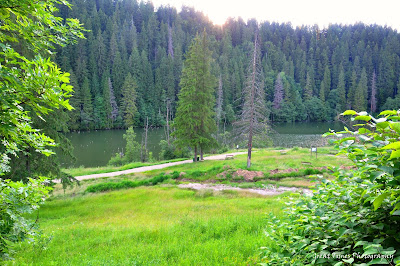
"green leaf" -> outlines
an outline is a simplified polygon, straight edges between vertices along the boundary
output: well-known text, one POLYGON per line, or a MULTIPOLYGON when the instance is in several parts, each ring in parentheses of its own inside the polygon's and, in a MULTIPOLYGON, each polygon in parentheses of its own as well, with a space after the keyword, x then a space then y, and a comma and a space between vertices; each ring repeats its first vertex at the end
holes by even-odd
POLYGON ((378 252, 379 251, 375 248, 369 248, 367 249, 366 249, 364 253, 363 252, 362 256, 365 256, 373 254, 377 254, 378 252))
POLYGON ((343 259, 343 261, 350 264, 354 262, 354 258, 351 258, 347 259, 343 259))
POLYGON ((389 160, 399 158, 400 156, 400 150, 393 150, 389 159, 389 160))
POLYGON ((396 210, 398 211, 394 211, 393 213, 390 214, 395 215, 400 215, 400 210, 396 210))
POLYGON ((397 111, 393 110, 384 110, 386 111, 382 111, 379 115, 396 115, 397 113, 397 111))
POLYGON ((359 134, 366 134, 371 132, 371 131, 365 128, 359 128, 358 130, 359 134))
POLYGON ((383 149, 396 149, 394 150, 400 149, 400 141, 396 141, 398 142, 394 142, 387 145, 382 148, 383 149))
POLYGON ((376 124, 376 127, 383 129, 387 128, 389 126, 389 122, 380 122, 376 124))
POLYGON ((374 210, 377 210, 381 205, 383 201, 384 200, 392 194, 390 192, 386 192, 380 195, 376 198, 375 199, 373 202, 374 208, 374 210))
POLYGON ((384 265, 389 264, 387 260, 383 258, 376 258, 367 263, 367 265, 377 265, 375 264, 384 265))
POLYGON ((358 113, 356 111, 352 110, 347 110, 340 115, 344 115, 342 116, 346 115, 355 115, 358 113))
POLYGON ((356 120, 367 121, 371 120, 371 117, 369 116, 368 116, 361 115, 357 116, 353 119, 356 120))
POLYGON ((369 243, 366 241, 359 241, 355 243, 357 244, 354 245, 354 248, 358 246, 363 246, 369 243))
POLYGON ((390 123, 390 127, 398 133, 400 133, 400 122, 393 122, 395 123, 390 123))
POLYGON ((393 120, 400 120, 400 116, 392 116, 388 117, 388 119, 393 120))

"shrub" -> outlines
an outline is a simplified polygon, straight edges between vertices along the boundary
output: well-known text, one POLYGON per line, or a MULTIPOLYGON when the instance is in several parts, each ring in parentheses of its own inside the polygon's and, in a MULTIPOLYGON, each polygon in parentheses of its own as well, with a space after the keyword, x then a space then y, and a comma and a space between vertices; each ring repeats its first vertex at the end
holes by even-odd
POLYGON ((168 142, 165 140, 161 140, 159 144, 161 148, 161 150, 159 154, 159 156, 161 160, 168 160, 180 158, 190 158, 191 156, 190 152, 188 148, 184 148, 180 149, 176 147, 175 146, 175 145, 171 143, 169 145, 168 142))
POLYGON ((29 241, 37 240, 40 236, 39 232, 36 228, 36 223, 26 218, 26 215, 29 214, 38 209, 41 204, 43 204, 48 195, 50 188, 44 184, 45 179, 41 178, 36 180, 29 178, 29 182, 25 184, 21 182, 13 182, 9 180, 4 180, 0 178, 0 261, 4 258, 9 258, 9 248, 11 243, 15 243, 26 239, 29 241))
POLYGON ((400 223, 400 160, 400 134, 399 111, 385 111, 381 113, 382 118, 376 119, 364 112, 357 113, 350 110, 343 115, 353 115, 352 120, 364 122, 358 125, 359 129, 354 131, 347 130, 338 133, 332 132, 325 134, 340 137, 336 142, 336 146, 340 150, 339 154, 345 154, 353 161, 357 169, 353 171, 345 172, 336 168, 334 174, 337 178, 333 181, 323 180, 318 189, 311 197, 304 197, 299 200, 290 202, 287 210, 285 219, 270 218, 267 233, 274 244, 264 250, 264 262, 270 265, 288 265, 321 264, 331 265, 360 264, 368 265, 375 264, 389 264, 400 263, 400 237, 398 230, 400 223))
POLYGON ((114 157, 113 157, 109 160, 108 165, 116 166, 120 166, 125 165, 126 161, 127 162, 125 158, 119 153, 116 153, 114 157))

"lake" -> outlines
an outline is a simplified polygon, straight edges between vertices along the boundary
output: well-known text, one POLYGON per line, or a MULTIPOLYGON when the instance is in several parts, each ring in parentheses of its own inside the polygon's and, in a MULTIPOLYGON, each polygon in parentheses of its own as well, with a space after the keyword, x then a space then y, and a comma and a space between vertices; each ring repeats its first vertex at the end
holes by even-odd
MULTIPOLYGON (((78 166, 93 167, 102 166, 106 165, 112 156, 116 153, 123 152, 126 144, 123 138, 124 130, 96 130, 98 131, 75 132, 66 134, 74 148, 73 153, 77 160, 74 162, 66 158, 62 158, 63 163, 63 167, 80 167, 78 166)), ((343 124, 340 122, 312 122, 308 123, 284 123, 274 124, 271 126, 274 132, 270 136, 275 147, 292 147, 296 146, 303 147, 309 147, 312 145, 319 146, 323 145, 324 141, 321 137, 321 135, 331 129, 338 131, 343 129, 343 124)), ((148 136, 148 148, 156 159, 160 151, 159 143, 161 139, 165 138, 164 129, 162 128, 149 129, 148 136)), ((137 142, 141 143, 143 130, 142 128, 135 128, 137 142)))

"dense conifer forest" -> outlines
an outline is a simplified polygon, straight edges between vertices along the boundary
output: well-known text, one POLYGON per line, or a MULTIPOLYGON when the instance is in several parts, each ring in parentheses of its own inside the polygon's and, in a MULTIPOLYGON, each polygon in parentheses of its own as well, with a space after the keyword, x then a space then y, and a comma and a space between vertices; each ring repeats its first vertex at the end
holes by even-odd
POLYGON ((62 6, 59 15, 64 18, 74 17, 80 19, 87 31, 77 45, 59 48, 55 56, 56 61, 63 71, 70 71, 75 93, 70 102, 75 110, 69 113, 69 130, 81 130, 123 128, 130 126, 142 126, 148 116, 151 126, 161 126, 165 124, 167 112, 170 120, 175 117, 181 72, 186 53, 193 38, 205 29, 209 38, 212 55, 212 74, 216 77, 215 88, 216 99, 218 84, 222 85, 223 96, 221 103, 222 108, 217 123, 233 123, 241 112, 242 104, 242 91, 245 84, 248 64, 255 33, 258 25, 266 103, 271 121, 331 121, 341 112, 347 109, 364 110, 374 113, 386 109, 399 108, 400 97, 396 97, 400 84, 400 35, 393 29, 375 25, 332 25, 323 30, 315 26, 294 27, 290 24, 282 24, 252 20, 246 22, 239 18, 228 19, 223 26, 214 25, 204 14, 186 6, 179 12, 174 8, 166 6, 155 9, 152 3, 139 2, 135 0, 94 0, 82 1, 74 0, 72 10, 62 6))

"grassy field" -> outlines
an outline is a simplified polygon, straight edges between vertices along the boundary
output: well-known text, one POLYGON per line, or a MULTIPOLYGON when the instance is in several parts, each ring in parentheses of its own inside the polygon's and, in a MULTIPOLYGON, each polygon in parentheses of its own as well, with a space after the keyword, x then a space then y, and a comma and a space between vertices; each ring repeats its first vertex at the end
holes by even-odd
MULTIPOLYGON (((350 165, 350 161, 346 158, 333 155, 334 151, 332 147, 327 147, 318 149, 318 156, 316 159, 315 154, 311 157, 308 149, 301 148, 285 149, 287 150, 267 149, 257 150, 253 152, 251 171, 262 171, 264 175, 259 182, 254 182, 251 184, 243 184, 247 187, 258 187, 264 184, 272 184, 284 186, 309 187, 316 183, 311 182, 316 179, 304 174, 304 170, 321 170, 326 177, 329 177, 329 172, 321 168, 332 167, 346 166, 350 165)), ((167 168, 121 176, 82 181, 80 186, 66 191, 66 193, 75 195, 83 193, 88 185, 105 182, 116 182, 124 180, 139 180, 152 177, 164 172, 169 173, 176 171, 182 173, 183 180, 179 182, 192 181, 201 182, 240 183, 245 182, 241 179, 232 177, 232 173, 239 169, 246 169, 246 154, 241 155, 236 155, 233 160, 224 160, 208 161, 172 166, 167 168), (226 171, 225 177, 221 178, 218 175, 226 171)), ((57 195, 64 193, 58 189, 55 193, 57 195)))
MULTIPOLYGON (((342 158, 334 157, 335 150, 331 147, 323 147, 318 149, 318 156, 316 159, 314 153, 311 157, 309 149, 304 148, 280 149, 275 148, 261 149, 253 149, 254 154, 252 161, 252 167, 248 170, 261 171, 271 170, 277 168, 283 169, 301 167, 305 167, 300 163, 306 161, 316 167, 335 165, 339 162, 345 161, 342 158)), ((184 158, 178 159, 164 161, 140 163, 142 162, 135 162, 119 167, 109 166, 89 168, 80 167, 76 168, 66 168, 62 170, 73 176, 77 176, 112 172, 136 168, 144 166, 156 165, 171 162, 186 160, 188 158, 184 158)), ((241 159, 245 159, 247 155, 237 155, 238 160, 228 161, 227 163, 215 162, 215 161, 211 163, 216 166, 221 165, 231 164, 236 168, 246 169, 246 161, 241 159)), ((183 168, 186 169, 188 165, 182 166, 182 165, 170 169, 178 170, 183 168)), ((199 165, 194 165, 193 168, 200 170, 199 165)), ((207 161, 202 164, 211 164, 207 161)), ((238 150, 239 151, 245 152, 248 150, 238 150)), ((236 149, 229 152, 236 152, 236 149)))
POLYGON ((46 245, 46 249, 41 245, 19 244, 14 260, 7 265, 244 265, 259 262, 260 247, 269 244, 263 232, 266 220, 266 214, 271 212, 278 216, 283 205, 276 197, 263 197, 252 194, 245 194, 229 191, 217 194, 206 191, 197 192, 169 187, 157 186, 60 199, 53 199, 40 209, 40 224, 43 231, 51 240, 46 245))
POLYGON ((78 186, 63 191, 58 183, 51 198, 40 210, 40 226, 48 239, 34 245, 27 243, 19 244, 16 248, 15 260, 8 262, 8 265, 250 265, 259 262, 260 247, 269 245, 269 241, 264 234, 268 212, 279 216, 284 205, 279 199, 285 195, 266 197, 242 191, 213 192, 209 190, 192 191, 177 188, 176 184, 188 182, 218 182, 241 188, 262 187, 269 184, 289 186, 308 187, 313 185, 316 177, 302 175, 309 170, 323 169, 323 175, 329 178, 329 173, 324 167, 350 165, 348 159, 332 155, 332 148, 320 148, 318 158, 310 156, 308 149, 293 148, 284 150, 270 149, 257 150, 253 154, 251 171, 262 171, 264 176, 256 182, 248 182, 233 177, 231 173, 239 169, 246 169, 246 155, 239 155, 230 160, 207 161, 174 166, 142 173, 114 177, 85 180, 78 186), (152 178, 163 173, 172 173, 176 170, 180 175, 179 179, 169 179, 155 186, 134 188, 95 194, 84 192, 89 185, 107 182, 134 181, 152 178), (226 175, 221 178, 221 172, 226 175))

